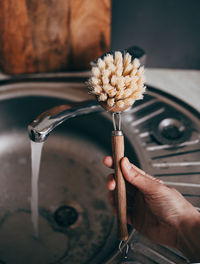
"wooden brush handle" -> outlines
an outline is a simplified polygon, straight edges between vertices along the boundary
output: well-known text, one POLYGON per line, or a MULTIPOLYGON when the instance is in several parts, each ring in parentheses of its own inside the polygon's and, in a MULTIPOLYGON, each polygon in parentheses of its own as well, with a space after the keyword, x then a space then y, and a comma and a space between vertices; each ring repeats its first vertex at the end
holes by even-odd
MULTIPOLYGON (((115 170, 116 189, 115 196, 116 210, 117 214, 118 230, 118 234, 119 240, 126 240, 128 239, 127 220, 127 215, 126 194, 126 188, 125 181, 123 175, 121 171, 120 161, 124 156, 124 137, 122 133, 119 135, 114 134, 112 137, 112 144, 113 158, 115 170)), ((122 132, 120 131, 113 131, 114 133, 117 132, 122 132)))

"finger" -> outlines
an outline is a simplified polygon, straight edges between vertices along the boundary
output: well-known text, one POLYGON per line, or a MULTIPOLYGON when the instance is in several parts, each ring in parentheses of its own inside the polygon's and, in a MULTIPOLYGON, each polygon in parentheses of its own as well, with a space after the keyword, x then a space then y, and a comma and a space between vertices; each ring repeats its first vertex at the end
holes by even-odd
POLYGON ((110 156, 105 156, 103 160, 104 165, 108 167, 109 168, 113 168, 113 158, 110 156))
POLYGON ((123 174, 127 181, 139 189, 141 192, 150 194, 155 191, 155 187, 157 190, 158 185, 162 184, 162 181, 159 180, 147 174, 143 171, 132 164, 131 164, 127 158, 123 158, 121 162, 121 165, 123 174))
POLYGON ((108 190, 113 191, 115 189, 116 185, 116 183, 114 179, 114 174, 109 174, 107 177, 107 186, 108 190))

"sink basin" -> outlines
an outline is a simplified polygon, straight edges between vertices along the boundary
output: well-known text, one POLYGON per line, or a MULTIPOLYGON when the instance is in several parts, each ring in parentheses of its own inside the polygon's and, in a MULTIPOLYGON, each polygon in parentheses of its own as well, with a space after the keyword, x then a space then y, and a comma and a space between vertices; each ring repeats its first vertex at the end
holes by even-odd
MULTIPOLYGON (((111 153, 111 138, 112 124, 108 114, 93 114, 69 120, 57 128, 50 136, 44 145, 42 156, 39 183, 39 239, 34 238, 31 220, 30 203, 31 181, 31 161, 30 144, 27 130, 27 126, 35 117, 48 108, 69 102, 60 92, 54 96, 47 90, 41 94, 41 90, 37 93, 38 83, 33 87, 21 90, 19 88, 13 89, 13 93, 4 93, 0 105, 0 181, 2 188, 0 195, 0 263, 78 263, 104 263, 116 250, 119 243, 116 236, 116 223, 107 200, 106 177, 108 170, 102 164, 103 156, 111 153)), ((133 150, 129 148, 130 155, 134 156, 133 150)))
MULTIPOLYGON (((88 73, 74 74, 40 74, 6 78, 0 81, 0 180, 1 187, 0 198, 0 263, 63 264, 73 263, 80 264, 91 264, 143 263, 148 264, 157 263, 162 264, 188 263, 183 255, 178 251, 155 244, 130 229, 130 236, 129 241, 130 249, 127 260, 123 260, 118 249, 119 242, 117 236, 116 220, 107 201, 106 176, 111 171, 103 167, 102 160, 104 155, 111 154, 111 132, 113 128, 110 114, 105 112, 101 113, 93 113, 68 120, 54 130, 45 143, 43 149, 39 182, 39 239, 33 236, 34 232, 31 220, 30 202, 31 184, 31 153, 27 127, 30 122, 47 109, 58 105, 92 99, 87 93, 85 82, 88 78, 88 73)), ((200 130, 199 113, 181 101, 154 88, 148 87, 144 100, 135 103, 133 109, 123 114, 123 129, 125 136, 125 153, 134 163, 152 175, 161 179, 169 185, 177 189, 200 211, 200 198, 199 194, 200 182, 200 164, 199 160, 200 142, 200 130)))

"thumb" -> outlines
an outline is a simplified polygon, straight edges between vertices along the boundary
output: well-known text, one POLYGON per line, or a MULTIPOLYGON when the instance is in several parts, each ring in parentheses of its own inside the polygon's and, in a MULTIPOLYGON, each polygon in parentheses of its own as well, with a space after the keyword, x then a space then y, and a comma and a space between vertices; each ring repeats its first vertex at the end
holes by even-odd
POLYGON ((121 166, 122 172, 126 180, 130 183, 136 187, 142 192, 148 194, 152 194, 158 187, 159 184, 160 186, 163 182, 162 181, 147 174, 143 171, 135 166, 129 162, 128 158, 124 157, 121 162, 121 166))

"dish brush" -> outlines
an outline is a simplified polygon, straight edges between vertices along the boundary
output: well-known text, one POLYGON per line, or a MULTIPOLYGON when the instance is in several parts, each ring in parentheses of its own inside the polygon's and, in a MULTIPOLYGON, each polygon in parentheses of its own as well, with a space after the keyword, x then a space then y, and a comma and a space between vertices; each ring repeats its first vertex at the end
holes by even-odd
POLYGON ((145 91, 145 84, 144 67, 140 65, 139 59, 135 58, 133 59, 131 55, 127 52, 117 51, 113 53, 107 53, 93 63, 92 68, 92 73, 89 83, 90 92, 95 95, 101 106, 108 111, 113 112, 113 121, 114 129, 112 132, 112 148, 115 173, 116 186, 115 197, 116 210, 117 214, 118 232, 119 240, 124 241, 128 240, 127 219, 126 190, 126 186, 124 178, 121 171, 120 162, 124 155, 124 137, 121 128, 121 112, 126 110, 132 106, 136 100, 142 99, 145 91))

